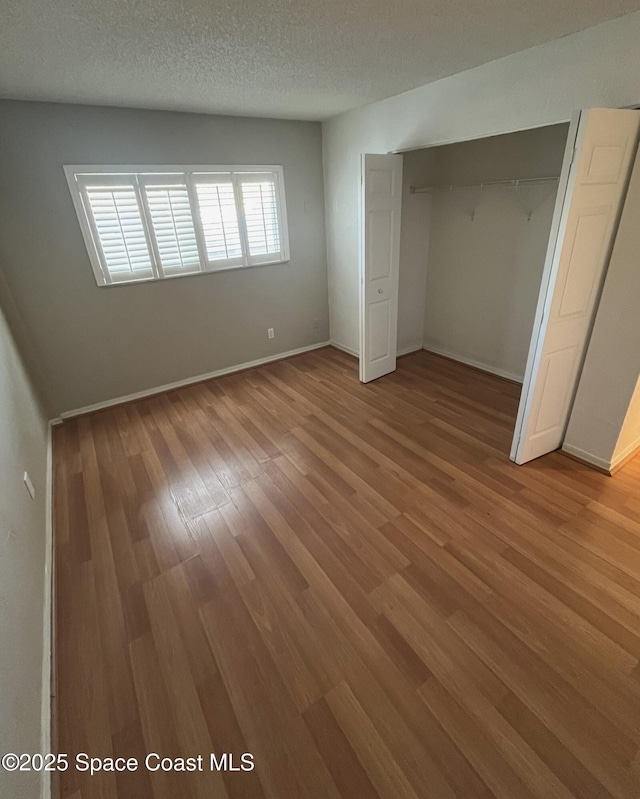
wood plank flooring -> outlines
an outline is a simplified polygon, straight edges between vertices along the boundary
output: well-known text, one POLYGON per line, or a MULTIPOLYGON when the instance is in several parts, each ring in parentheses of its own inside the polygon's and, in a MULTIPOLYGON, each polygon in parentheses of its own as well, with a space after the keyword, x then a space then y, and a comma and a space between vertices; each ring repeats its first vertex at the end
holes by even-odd
POLYGON ((358 382, 355 359, 329 348, 66 422, 55 430, 55 537, 57 580, 57 707, 59 751, 101 757, 204 757, 204 771, 81 772, 72 767, 58 779, 62 799, 136 798, 403 799, 636 798, 640 794, 640 461, 634 461, 611 479, 556 453, 519 468, 507 461, 519 386, 424 352, 401 359, 396 373, 365 386, 358 382), (231 753, 236 770, 243 752, 254 755, 253 771, 210 770, 209 754, 231 753))

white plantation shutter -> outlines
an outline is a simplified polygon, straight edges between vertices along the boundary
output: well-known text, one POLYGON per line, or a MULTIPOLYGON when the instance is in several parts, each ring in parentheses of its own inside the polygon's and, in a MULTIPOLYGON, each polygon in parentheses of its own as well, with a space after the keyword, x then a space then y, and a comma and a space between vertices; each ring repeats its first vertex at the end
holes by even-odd
POLYGON ((122 181, 119 185, 90 185, 85 187, 85 197, 95 236, 103 257, 107 280, 111 282, 153 277, 153 268, 135 186, 122 181))
POLYGON ((254 263, 260 260, 275 260, 281 253, 281 237, 279 225, 278 202, 276 179, 274 173, 266 173, 247 176, 241 174, 238 178, 240 186, 248 250, 250 259, 254 263))
POLYGON ((65 173, 98 285, 156 279, 238 267, 277 263, 288 260, 288 241, 282 167, 81 167, 66 166, 65 173))
POLYGON ((233 184, 229 175, 226 181, 218 181, 201 176, 196 176, 195 185, 202 228, 205 242, 207 257, 209 262, 236 260, 240 264, 242 256, 242 250, 236 204, 233 184))
POLYGON ((145 196, 154 236, 158 259, 164 273, 188 273, 200 271, 200 258, 191 207, 186 183, 180 183, 164 185, 150 185, 145 183, 145 196))

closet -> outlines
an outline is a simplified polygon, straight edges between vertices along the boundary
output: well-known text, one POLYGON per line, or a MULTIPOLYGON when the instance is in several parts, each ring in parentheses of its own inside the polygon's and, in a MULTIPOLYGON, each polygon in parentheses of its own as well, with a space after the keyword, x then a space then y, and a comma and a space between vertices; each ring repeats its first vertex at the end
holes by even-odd
POLYGON ((366 383, 394 371, 397 355, 422 347, 500 375, 523 382, 510 456, 519 465, 563 446, 627 192, 640 134, 640 110, 595 108, 578 111, 569 124, 392 154, 363 154, 361 180, 360 379, 366 383))
POLYGON ((569 126, 562 124, 477 140, 404 152, 398 300, 398 353, 425 349, 522 383, 525 370, 569 126))

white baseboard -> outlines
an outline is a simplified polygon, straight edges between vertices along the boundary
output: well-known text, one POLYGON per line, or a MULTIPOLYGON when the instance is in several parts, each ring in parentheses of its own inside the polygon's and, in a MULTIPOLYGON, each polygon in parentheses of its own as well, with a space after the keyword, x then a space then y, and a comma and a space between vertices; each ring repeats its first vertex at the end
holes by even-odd
POLYGON ((399 357, 417 352, 423 349, 422 345, 418 344, 414 344, 416 345, 411 345, 403 348, 397 351, 397 357, 399 357))
MULTIPOLYGON (((41 753, 47 753, 52 751, 51 729, 52 723, 52 670, 55 647, 53 624, 54 591, 53 526, 53 466, 52 423, 49 422, 47 436, 45 510, 45 555, 44 578, 43 641, 43 651, 41 697, 41 753)), ((50 773, 42 770, 41 799, 51 799, 51 780, 50 773)))
POLYGON ((522 375, 511 372, 456 354, 432 345, 426 346, 422 348, 427 351, 473 367, 478 369, 510 380, 522 384, 524 379, 522 375))
POLYGON ((610 471, 614 471, 627 460, 631 458, 636 451, 640 450, 640 438, 628 446, 621 452, 614 455, 610 465, 610 471))
POLYGON ((61 412, 59 416, 62 420, 82 415, 150 396, 229 374, 287 358, 328 346, 331 342, 325 341, 289 351, 279 353, 259 359, 239 364, 156 387, 75 409, 61 412))
POLYGON ((562 446, 562 451, 580 460, 592 465, 601 471, 610 472, 613 465, 607 460, 594 455, 570 444, 565 442, 562 446))
POLYGON ((357 358, 359 357, 358 351, 337 342, 332 339, 329 343, 331 346, 344 352, 357 358))
POLYGON ((637 452, 640 452, 640 440, 636 440, 619 453, 616 454, 610 461, 595 455, 566 442, 562 446, 562 451, 584 462, 593 466, 599 470, 611 475, 637 452))
MULTIPOLYGON (((330 341, 330 345, 344 352, 357 358, 360 356, 358 351, 332 340, 330 341)), ((422 345, 416 344, 401 349, 397 351, 397 357, 398 357, 422 350, 422 345)))

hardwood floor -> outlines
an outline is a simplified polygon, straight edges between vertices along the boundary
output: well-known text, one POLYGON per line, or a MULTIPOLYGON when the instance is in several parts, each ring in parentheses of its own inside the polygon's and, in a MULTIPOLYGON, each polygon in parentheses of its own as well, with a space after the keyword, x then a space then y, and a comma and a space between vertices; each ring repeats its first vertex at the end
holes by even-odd
POLYGON ((557 453, 518 468, 507 457, 520 387, 424 352, 400 359, 397 373, 365 386, 358 382, 355 360, 333 349, 326 349, 66 422, 55 430, 55 505, 59 751, 97 757, 204 756, 203 772, 149 771, 83 773, 73 767, 59 776, 61 797, 314 799, 386 797, 485 799, 639 797, 640 788, 640 461, 609 479, 557 453), (253 771, 209 771, 211 753, 254 756, 253 771))

